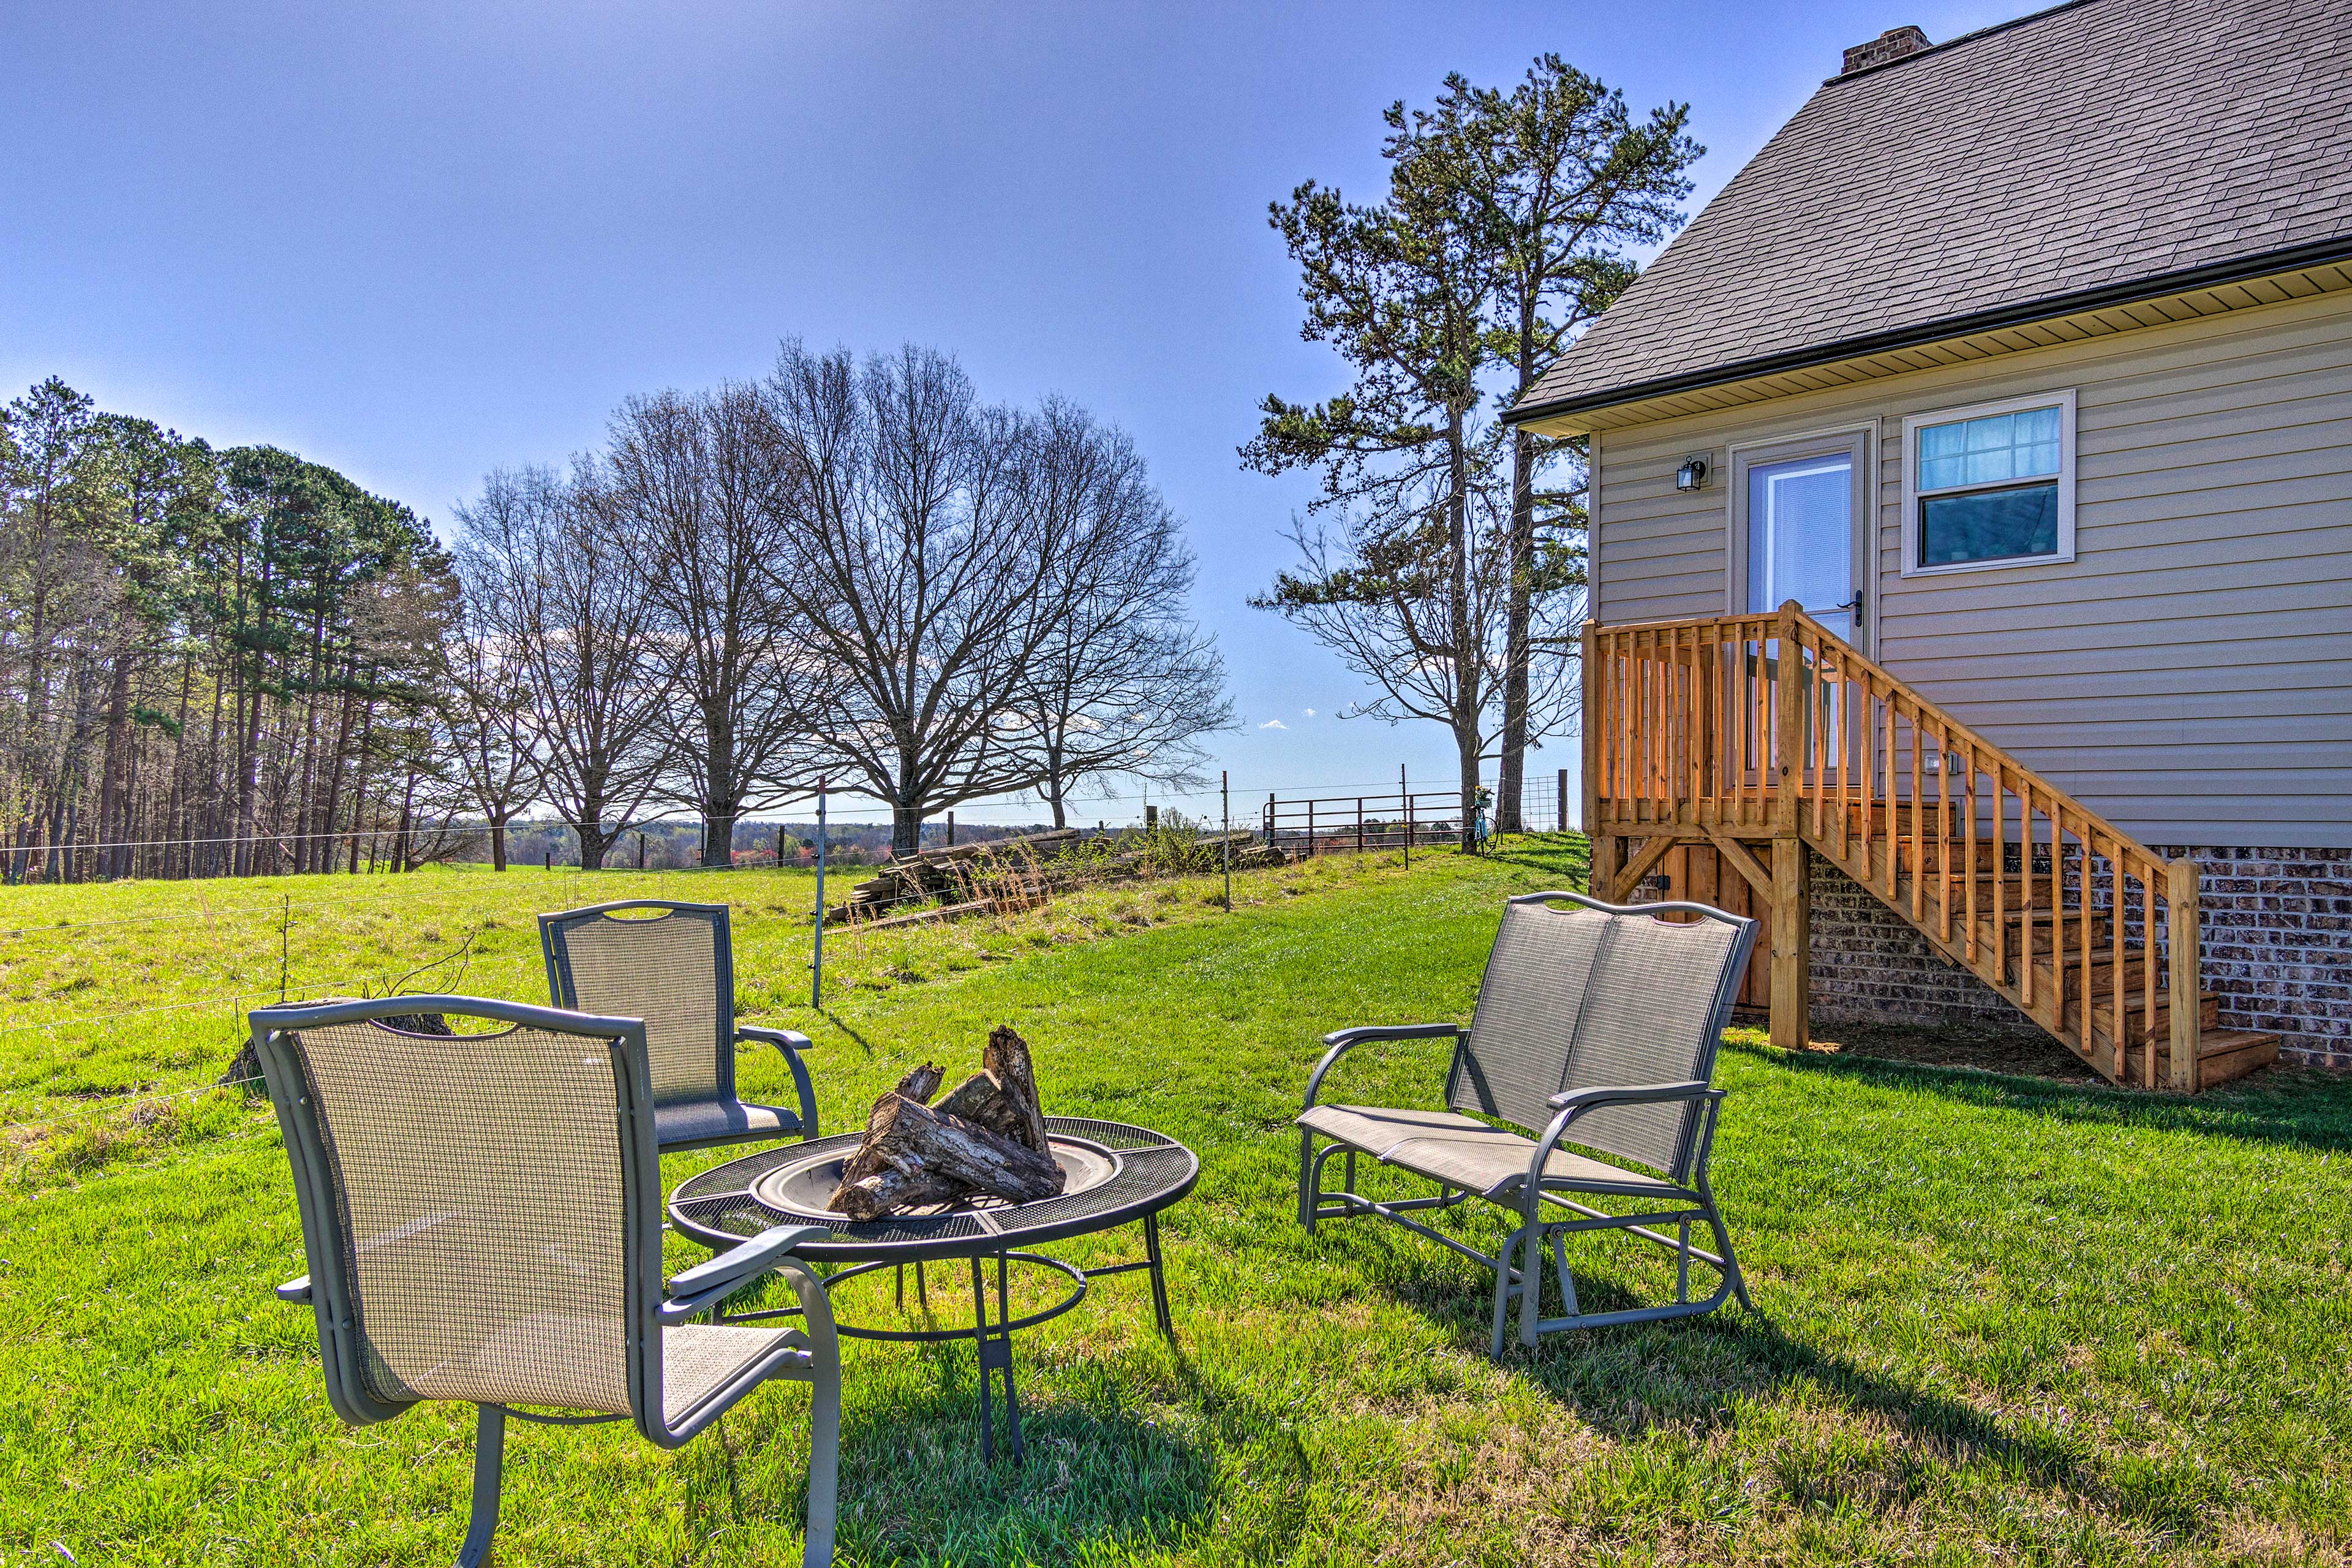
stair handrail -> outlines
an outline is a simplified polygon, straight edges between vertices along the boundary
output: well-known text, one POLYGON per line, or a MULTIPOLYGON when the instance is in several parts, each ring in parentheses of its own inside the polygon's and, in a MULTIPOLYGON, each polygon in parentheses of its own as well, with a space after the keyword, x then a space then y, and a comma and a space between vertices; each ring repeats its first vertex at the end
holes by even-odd
POLYGON ((2175 860, 2116 828, 2111 822, 2050 782, 2036 770, 1955 717, 1912 684, 1896 677, 1790 601, 1781 606, 1780 614, 1828 643, 1834 644, 1839 655, 1898 690, 1920 710, 1932 715, 1939 724, 1966 740, 1974 751, 1989 754, 2020 773, 2032 774, 2042 792, 2096 827, 2099 832, 2156 866, 2174 865, 2175 860))

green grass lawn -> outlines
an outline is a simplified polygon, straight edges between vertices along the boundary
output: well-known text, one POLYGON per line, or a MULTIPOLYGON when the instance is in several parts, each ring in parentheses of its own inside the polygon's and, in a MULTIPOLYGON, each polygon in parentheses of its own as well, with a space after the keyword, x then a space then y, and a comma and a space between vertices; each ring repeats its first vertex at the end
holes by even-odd
MULTIPOLYGON (((917 1059, 968 1066, 991 1024, 1013 1022, 1034 1046, 1052 1110, 1149 1122, 1200 1152, 1201 1185, 1165 1224, 1180 1347, 1159 1341, 1140 1276, 1120 1276, 1018 1344, 1030 1462, 982 1468, 969 1347, 849 1346, 843 1444, 841 1559, 847 1563, 2320 1563, 2352 1562, 2352 1080, 2272 1072, 2189 1103, 1826 1053, 1784 1057, 1741 1032, 1727 1050, 1716 1179, 1760 1311, 1567 1336, 1488 1361, 1481 1275, 1433 1243, 1354 1221, 1307 1237, 1292 1219, 1297 1099, 1322 1031, 1345 1024, 1466 1017, 1503 895, 1577 878, 1578 849, 1552 845, 1484 861, 1347 862, 1241 879, 1232 916, 1200 881, 1091 894, 1036 916, 846 945, 824 1015, 805 1006, 806 878, 438 874, 394 889, 331 881, 205 889, 135 887, 12 892, 0 950, 14 1019, 277 985, 277 899, 359 900, 288 931, 292 983, 388 977, 477 931, 469 986, 538 1000, 531 910, 654 888, 738 903, 747 1007, 813 1034, 821 1100, 838 1127, 917 1059), (154 912, 194 914, 172 925, 96 925, 154 912)), ((219 1070, 235 1041, 226 1012, 206 1020, 0 1035, 0 1074, 15 1146, 0 1248, 0 1564, 96 1563, 446 1563, 465 1525, 471 1412, 431 1405, 378 1427, 344 1428, 325 1406, 310 1317, 268 1294, 303 1265, 286 1167, 267 1113, 233 1096, 178 1093, 219 1070)), ((806 1438, 803 1389, 761 1389, 688 1448, 665 1455, 622 1428, 520 1429, 510 1437, 501 1563, 759 1563, 795 1561, 806 1438)), ((1429 1100, 1444 1064, 1437 1047, 1363 1047, 1330 1086, 1345 1100, 1429 1100)), ((1589 1307, 1619 1305, 1670 1281, 1629 1243, 1585 1240, 1574 1251, 1589 1307)), ((1139 1255, 1133 1232, 1055 1248, 1086 1263, 1139 1255)), ((786 1091, 772 1052, 743 1057, 746 1094, 786 1091)), ((844 1290, 845 1315, 887 1317, 887 1280, 844 1290)), ((1489 1244, 1500 1219, 1471 1215, 1464 1233, 1489 1244)), ((724 1153, 668 1161, 673 1183, 724 1153)))

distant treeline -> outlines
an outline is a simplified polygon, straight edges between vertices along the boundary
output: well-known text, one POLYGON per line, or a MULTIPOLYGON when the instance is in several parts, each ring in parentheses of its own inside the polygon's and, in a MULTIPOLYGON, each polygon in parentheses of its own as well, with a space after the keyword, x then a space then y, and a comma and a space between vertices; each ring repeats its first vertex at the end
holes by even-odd
POLYGON ((1058 823, 1075 798, 1111 778, 1197 779, 1202 733, 1231 723, 1219 658, 1185 613, 1193 563, 1129 438, 1060 401, 1027 410, 981 404, 951 358, 916 347, 866 361, 786 345, 767 381, 631 399, 614 417, 606 443, 563 470, 502 469, 458 512, 449 550, 413 511, 324 467, 267 446, 221 449, 140 418, 108 413, 54 377, 0 410, 0 870, 6 881, 396 870, 467 858, 633 863, 641 825, 649 862, 721 864, 750 817, 805 797, 817 779, 890 809, 889 827, 834 830, 845 850, 876 837, 909 850, 959 802, 1032 791, 1058 823), (676 849, 680 817, 700 825, 698 857, 676 849))

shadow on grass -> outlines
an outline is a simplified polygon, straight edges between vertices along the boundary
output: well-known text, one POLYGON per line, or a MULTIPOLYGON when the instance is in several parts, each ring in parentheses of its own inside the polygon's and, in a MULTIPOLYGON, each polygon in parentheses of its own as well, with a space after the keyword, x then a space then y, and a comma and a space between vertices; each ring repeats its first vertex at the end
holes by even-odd
POLYGON ((893 1396, 885 1407, 845 1423, 842 1451, 840 1536, 845 1560, 951 1563, 1094 1561, 1130 1552, 1171 1548, 1213 1521, 1218 1467, 1209 1446, 1121 1404, 1116 1394, 1039 1402, 1024 1397, 1021 1422, 1026 1454, 1017 1465, 1006 1454, 1003 1405, 997 1405, 995 1462, 981 1461, 975 1364, 967 1346, 922 1346, 929 1388, 914 1397, 893 1396))
POLYGON ((1725 1040, 1724 1049, 1790 1072, 1937 1094, 1983 1108, 2027 1113, 2080 1124, 2137 1127, 2276 1143, 2315 1152, 2352 1150, 2352 1075, 2278 1067, 2190 1098, 1834 1052, 1787 1052, 1734 1038, 1725 1040))

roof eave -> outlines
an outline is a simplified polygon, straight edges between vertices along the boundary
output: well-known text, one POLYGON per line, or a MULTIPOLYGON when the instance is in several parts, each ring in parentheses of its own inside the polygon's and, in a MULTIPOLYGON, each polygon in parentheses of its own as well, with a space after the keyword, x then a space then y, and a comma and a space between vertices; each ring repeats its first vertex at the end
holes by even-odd
POLYGON ((2163 295, 2216 286, 2352 258, 2352 233, 2324 240, 1992 309, 1727 363, 1700 371, 1621 385, 1574 396, 1516 405, 1502 414, 1504 423, 1515 426, 1899 350, 2085 310, 2113 307, 2163 295))

